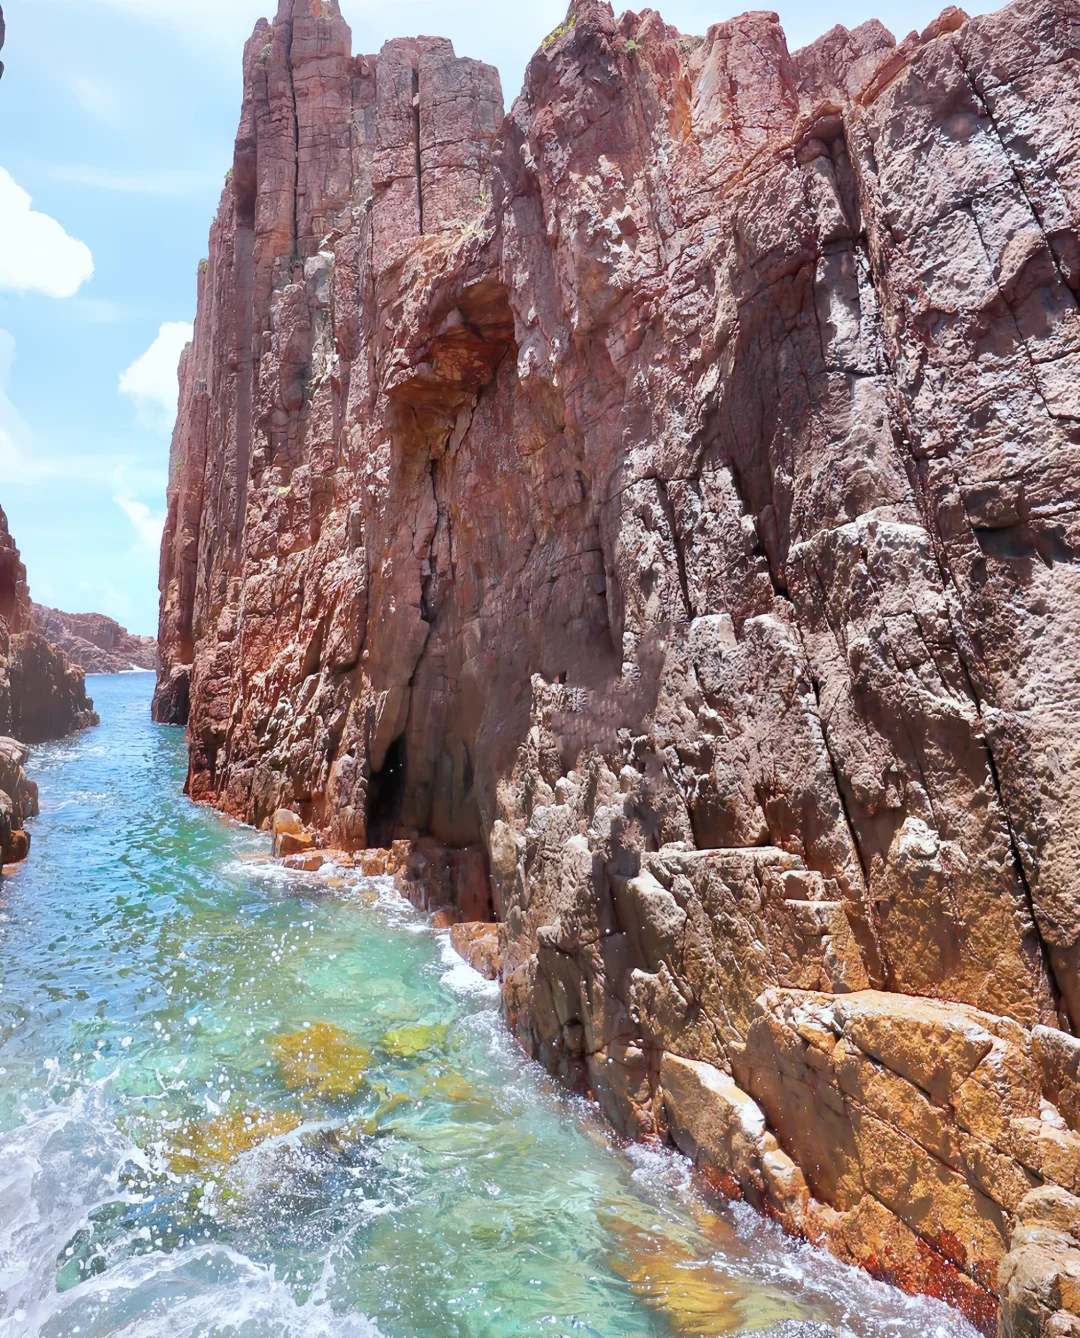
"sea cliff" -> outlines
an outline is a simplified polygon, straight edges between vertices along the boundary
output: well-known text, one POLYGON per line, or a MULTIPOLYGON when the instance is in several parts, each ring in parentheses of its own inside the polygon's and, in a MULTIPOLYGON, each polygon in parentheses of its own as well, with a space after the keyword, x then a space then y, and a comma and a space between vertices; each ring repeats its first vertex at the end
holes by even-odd
POLYGON ((195 339, 183 358, 161 569, 159 720, 189 725, 189 793, 259 825, 294 810, 314 843, 393 850, 418 898, 497 925, 505 1013, 521 1039, 552 1071, 592 1093, 625 1133, 671 1137, 722 1186, 882 1277, 950 1299, 989 1333, 1076 1335, 1080 1317, 1080 844, 1080 564, 1080 237, 1080 11, 1073 0, 1023 0, 973 21, 957 8, 898 43, 874 21, 791 54, 774 14, 752 13, 687 38, 651 11, 619 18, 597 0, 578 0, 529 65, 523 92, 505 116, 497 72, 430 37, 389 42, 377 56, 355 56, 335 0, 286 0, 247 44, 237 149, 200 275, 195 339))

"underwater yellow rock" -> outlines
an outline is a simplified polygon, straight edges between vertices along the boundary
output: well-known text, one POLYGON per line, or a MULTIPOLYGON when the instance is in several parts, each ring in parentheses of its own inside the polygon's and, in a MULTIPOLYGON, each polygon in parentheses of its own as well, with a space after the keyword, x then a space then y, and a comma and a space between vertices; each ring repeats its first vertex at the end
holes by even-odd
POLYGON ((634 1293, 651 1308, 663 1313, 673 1334, 694 1338, 741 1331, 743 1324, 741 1306, 746 1292, 709 1262, 694 1259, 680 1242, 665 1234, 654 1233, 614 1216, 606 1225, 622 1240, 622 1250, 610 1260, 612 1270, 628 1281, 634 1293))
POLYGON ((452 1102, 478 1102, 482 1100, 488 1105, 486 1098, 481 1098, 475 1087, 459 1075, 450 1074, 438 1077, 430 1086, 424 1088, 421 1095, 425 1097, 433 1096, 452 1102))
POLYGON ((208 1172, 232 1163, 245 1152, 272 1138, 288 1133, 300 1126, 300 1117, 284 1112, 246 1112, 239 1109, 207 1120, 185 1122, 170 1141, 166 1154, 173 1173, 208 1172))
POLYGON ((379 1106, 373 1115, 359 1123, 357 1127, 363 1133, 369 1136, 374 1136, 379 1133, 387 1119, 398 1109, 410 1107, 413 1103, 410 1097, 404 1093, 399 1093, 392 1095, 384 1094, 379 1106))
POLYGON ((382 1042, 383 1047, 392 1055, 399 1058, 410 1058, 432 1047, 444 1044, 447 1038, 449 1029, 446 1024, 425 1025, 421 1024, 413 1024, 394 1029, 386 1033, 382 1042))
POLYGON ((352 1095, 359 1089, 372 1058, 365 1049, 353 1043, 342 1029, 328 1023, 319 1023, 276 1039, 274 1049, 284 1082, 289 1089, 331 1099, 352 1095))

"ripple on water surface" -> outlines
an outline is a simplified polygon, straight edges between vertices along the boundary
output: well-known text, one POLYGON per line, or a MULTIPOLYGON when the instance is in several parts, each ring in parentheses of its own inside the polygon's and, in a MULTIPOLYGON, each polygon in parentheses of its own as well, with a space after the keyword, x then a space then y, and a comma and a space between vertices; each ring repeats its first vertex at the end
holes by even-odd
POLYGON ((786 1239, 751 1213, 702 1200, 682 1159, 663 1151, 619 1147, 585 1103, 562 1092, 519 1053, 498 1019, 497 991, 452 954, 445 939, 378 879, 294 876, 266 863, 266 839, 183 801, 183 735, 148 722, 149 675, 91 680, 102 728, 34 753, 43 800, 30 862, 0 888, 0 1338, 162 1338, 508 1338, 512 1335, 590 1335, 594 1338, 752 1333, 788 1338, 970 1338, 974 1331, 937 1304, 905 1297, 786 1239))

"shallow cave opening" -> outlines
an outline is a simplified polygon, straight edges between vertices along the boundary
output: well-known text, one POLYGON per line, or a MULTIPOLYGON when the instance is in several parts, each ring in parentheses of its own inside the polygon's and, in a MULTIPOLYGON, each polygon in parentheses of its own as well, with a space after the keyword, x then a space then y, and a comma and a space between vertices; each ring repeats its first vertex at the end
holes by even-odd
POLYGON ((369 779, 367 802, 367 838, 369 846, 375 848, 390 847, 399 823, 405 794, 406 760, 405 738, 402 734, 392 742, 388 749, 381 770, 372 773, 369 779))

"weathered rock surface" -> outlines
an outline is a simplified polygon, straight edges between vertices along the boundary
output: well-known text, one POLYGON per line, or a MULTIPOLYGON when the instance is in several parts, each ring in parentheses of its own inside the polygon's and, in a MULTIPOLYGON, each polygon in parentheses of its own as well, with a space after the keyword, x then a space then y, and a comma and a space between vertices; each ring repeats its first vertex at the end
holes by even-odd
POLYGON ((25 571, 4 514, 0 509, 0 864, 22 861, 29 852, 30 839, 23 822, 38 812, 37 786, 26 777, 24 766, 30 752, 26 744, 64 736, 98 721, 92 702, 86 695, 83 671, 70 663, 62 649, 50 643, 34 624, 25 571))
POLYGON ((790 53, 774 15, 755 12, 683 38, 651 11, 618 19, 598 0, 580 0, 529 66, 524 92, 504 119, 497 73, 426 37, 354 58, 335 0, 285 0, 249 42, 235 166, 213 226, 193 346, 184 354, 163 551, 158 719, 189 724, 191 795, 261 824, 283 807, 334 847, 384 847, 421 904, 458 901, 458 919, 498 921, 506 1016, 553 1072, 592 1091, 624 1131, 669 1133, 725 1186, 874 1273, 953 1300, 985 1329, 1017 1334, 1074 1332, 1072 1228, 1044 1226, 1030 1193, 1080 1193, 1074 1042, 1080 1023, 1080 319, 1080 9, 1075 0, 1023 0, 974 21, 955 9, 899 44, 876 22, 790 53))
POLYGON ((13 739, 0 737, 0 864, 16 863, 26 859, 30 848, 30 835, 25 830, 25 819, 39 814, 38 787, 28 779, 24 767, 29 755, 29 748, 13 739))
POLYGON ((100 614, 70 614, 34 603, 32 609, 34 623, 52 643, 61 647, 72 662, 88 673, 116 674, 134 669, 155 670, 159 667, 156 638, 131 634, 115 620, 100 614))
POLYGON ((470 965, 488 980, 495 981, 501 975, 502 965, 498 927, 492 923, 465 921, 450 925, 450 940, 455 951, 470 965))
POLYGON ((6 517, 0 509, 0 734, 31 743, 61 737, 99 721, 85 690, 84 672, 74 664, 38 630, 33 621, 25 568, 9 531, 6 517))

